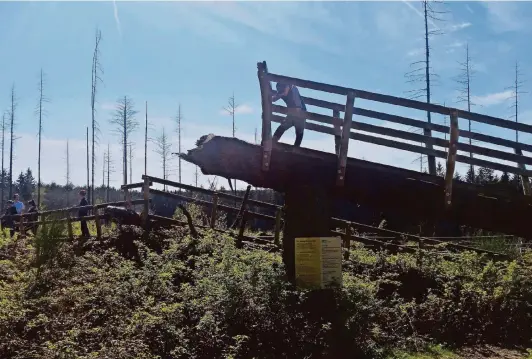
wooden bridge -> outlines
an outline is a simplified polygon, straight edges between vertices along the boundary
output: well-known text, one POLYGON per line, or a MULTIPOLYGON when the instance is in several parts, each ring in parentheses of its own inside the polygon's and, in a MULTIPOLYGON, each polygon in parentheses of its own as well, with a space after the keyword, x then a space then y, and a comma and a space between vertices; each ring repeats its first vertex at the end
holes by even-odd
POLYGON ((264 61, 258 64, 258 76, 262 100, 262 139, 260 147, 237 139, 211 135, 205 136, 199 141, 200 145, 180 157, 199 166, 204 174, 221 176, 241 180, 258 187, 271 188, 284 193, 286 206, 285 255, 291 256, 293 252, 293 238, 301 236, 320 236, 329 234, 330 201, 337 196, 359 204, 396 212, 420 221, 433 221, 446 220, 476 228, 530 238, 532 234, 528 219, 532 217, 532 202, 529 180, 532 172, 525 167, 532 164, 532 158, 523 152, 532 152, 532 145, 508 140, 500 137, 459 129, 459 118, 491 126, 495 129, 506 129, 532 134, 532 126, 468 111, 413 100, 270 73, 264 61), (272 143, 272 122, 281 122, 288 111, 287 107, 271 104, 271 82, 284 82, 321 93, 345 96, 345 103, 336 103, 317 98, 303 97, 308 109, 300 115, 307 120, 306 129, 334 136, 336 154, 272 143), (429 174, 347 157, 349 146, 356 145, 356 140, 428 156, 429 174), (514 174, 520 177, 523 193, 510 193, 500 189, 454 180, 456 162, 514 174), (357 99, 361 99, 449 116, 449 126, 432 123, 354 106, 357 99), (357 121, 360 116, 423 129, 423 135, 357 121), (435 158, 445 158, 446 170, 443 178, 436 175, 435 158), (448 133, 448 139, 433 136, 432 132, 448 133), (313 108, 329 111, 331 116, 313 112, 313 108), (478 144, 465 143, 462 139, 474 139, 478 144), (425 145, 417 145, 404 141, 412 141, 425 145), (503 148, 494 150, 493 145, 503 148))

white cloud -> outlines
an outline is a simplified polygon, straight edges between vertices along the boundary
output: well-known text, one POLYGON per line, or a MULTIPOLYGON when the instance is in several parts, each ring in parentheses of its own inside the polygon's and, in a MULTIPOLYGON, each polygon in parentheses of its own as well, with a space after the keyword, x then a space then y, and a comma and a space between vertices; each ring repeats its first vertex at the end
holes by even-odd
POLYGON ((113 7, 114 17, 117 29, 120 36, 120 37, 122 36, 121 25, 118 13, 118 8, 115 0, 113 0, 113 7))
POLYGON ((420 55, 424 52, 424 49, 420 48, 416 49, 414 49, 409 51, 406 56, 413 57, 420 55))
POLYGON ((451 25, 447 30, 451 32, 457 31, 471 26, 472 24, 469 22, 461 22, 463 23, 455 24, 451 25))
POLYGON ((512 91, 508 90, 502 92, 494 93, 481 96, 472 96, 471 101, 477 105, 484 106, 490 106, 500 104, 504 102, 509 98, 512 96, 512 91))
MULTIPOLYGON (((241 104, 243 105, 238 105, 235 110, 235 115, 251 114, 254 113, 254 108, 251 106, 247 104, 241 104)), ((228 116, 231 114, 225 109, 221 109, 219 112, 219 114, 224 116, 228 116)))
POLYGON ((518 2, 502 1, 484 1, 483 4, 486 8, 488 12, 488 19, 493 30, 500 33, 502 32, 521 31, 526 29, 531 19, 524 15, 522 8, 523 4, 519 4, 518 2))

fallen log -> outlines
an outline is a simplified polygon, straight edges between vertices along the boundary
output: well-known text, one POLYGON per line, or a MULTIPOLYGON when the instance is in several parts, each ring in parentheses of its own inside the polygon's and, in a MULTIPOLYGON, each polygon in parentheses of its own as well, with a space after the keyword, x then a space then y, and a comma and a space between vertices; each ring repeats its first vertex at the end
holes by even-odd
POLYGON ((528 238, 532 237, 532 230, 526 219, 532 217, 532 209, 531 200, 521 195, 504 195, 499 192, 490 192, 485 187, 453 180, 453 206, 447 210, 444 206, 444 180, 440 177, 386 165, 350 158, 347 162, 344 186, 336 186, 337 155, 303 148, 297 149, 290 145, 278 144, 272 149, 270 167, 269 171, 261 171, 262 147, 234 138, 211 135, 201 136, 197 143, 197 147, 179 156, 185 160, 199 166, 203 174, 220 176, 241 180, 257 187, 270 188, 281 192, 298 185, 312 186, 326 191, 333 197, 344 198, 359 204, 381 209, 398 211, 418 220, 438 221, 444 219, 477 228, 528 238))

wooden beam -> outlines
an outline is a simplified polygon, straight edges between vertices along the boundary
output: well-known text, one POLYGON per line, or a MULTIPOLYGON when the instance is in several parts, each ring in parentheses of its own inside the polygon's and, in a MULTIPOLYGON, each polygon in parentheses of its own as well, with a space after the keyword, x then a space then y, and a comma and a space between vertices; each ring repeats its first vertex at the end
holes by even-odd
POLYGON ((340 154, 341 138, 342 131, 341 130, 342 122, 340 118, 340 112, 337 110, 333 110, 333 115, 334 121, 333 126, 334 124, 335 147, 335 152, 338 156, 340 154))
POLYGON ((527 238, 532 237, 529 226, 522 218, 532 217, 532 209, 530 197, 515 194, 488 196, 484 193, 491 193, 489 187, 459 182, 453 183, 453 202, 452 215, 447 215, 442 198, 444 191, 444 178, 395 167, 351 158, 347 159, 347 171, 355 173, 354 177, 346 176, 345 187, 337 187, 334 173, 337 167, 337 155, 304 148, 295 151, 293 146, 280 143, 273 151, 280 157, 272 159, 271 173, 264 173, 261 169, 261 147, 230 137, 214 136, 197 148, 191 149, 181 158, 199 166, 204 174, 233 178, 246 182, 256 187, 263 187, 285 192, 291 183, 304 184, 329 188, 334 196, 386 211, 400 211, 407 217, 426 220, 437 220, 446 216, 457 223, 500 233, 511 234, 527 238))
MULTIPOLYGON (((223 198, 233 200, 242 200, 242 197, 223 192, 219 192, 199 187, 197 187, 180 183, 152 176, 147 176, 143 175, 142 178, 147 178, 155 183, 164 184, 168 186, 176 187, 184 189, 192 192, 196 192, 212 196, 216 195, 220 198, 223 198)), ((278 205, 266 202, 251 199, 247 199, 249 204, 271 209, 275 210, 279 207, 278 205)))
POLYGON ((448 209, 452 203, 452 187, 455 169, 457 148, 457 145, 459 137, 458 119, 456 111, 452 111, 450 115, 450 128, 449 149, 447 159, 446 171, 445 178, 445 205, 448 209))
MULTIPOLYGON (((450 127, 434 123, 430 123, 405 117, 354 107, 353 111, 353 115, 361 116, 404 125, 412 127, 420 128, 447 134, 450 132, 450 127)), ((518 148, 524 151, 532 152, 532 145, 524 143, 517 143, 514 141, 504 139, 497 137, 464 130, 460 130, 460 137, 493 144, 514 149, 514 148, 518 148)), ((336 110, 342 112, 345 110, 345 106, 340 104, 307 97, 302 97, 305 103, 306 104, 327 109, 336 110)), ((313 119, 315 121, 319 120, 313 119)))
POLYGON ((338 162, 337 176, 336 183, 339 186, 343 186, 345 181, 345 176, 350 135, 352 120, 352 110, 354 105, 355 97, 353 92, 349 92, 347 95, 346 106, 346 111, 344 115, 344 119, 343 123, 340 147, 339 151, 338 162))
POLYGON ((211 228, 215 228, 217 215, 218 197, 217 193, 213 195, 213 199, 210 217, 210 226, 211 228))
POLYGON ((268 72, 266 63, 265 61, 257 64, 258 72, 258 76, 260 88, 262 104, 262 140, 261 145, 263 149, 262 154, 262 170, 267 171, 269 170, 272 147, 271 115, 271 84, 268 78, 268 72))
MULTIPOLYGON (((136 182, 138 183, 134 183, 123 185, 121 185, 121 189, 124 190, 129 189, 142 188, 144 186, 144 182, 136 182)), ((150 186, 152 186, 154 184, 150 182, 150 186)))

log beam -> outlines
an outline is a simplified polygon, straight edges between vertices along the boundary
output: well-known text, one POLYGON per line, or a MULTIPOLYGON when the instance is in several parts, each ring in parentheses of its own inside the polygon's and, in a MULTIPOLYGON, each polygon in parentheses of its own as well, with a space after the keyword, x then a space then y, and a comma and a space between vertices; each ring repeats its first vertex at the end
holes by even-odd
POLYGON ((417 220, 439 220, 443 218, 476 228, 528 238, 532 238, 532 230, 525 219, 532 217, 532 206, 528 200, 529 196, 515 196, 489 195, 486 187, 452 180, 453 205, 450 211, 446 210, 442 195, 445 189, 445 180, 440 177, 352 158, 347 158, 346 171, 357 175, 346 177, 344 186, 340 187, 336 186, 337 163, 338 157, 334 154, 280 144, 273 149, 269 172, 262 171, 262 147, 234 138, 210 135, 203 137, 198 147, 180 155, 185 160, 199 166, 203 174, 220 176, 244 181, 256 187, 270 188, 284 193, 294 185, 300 186, 304 185, 322 189, 334 196, 379 209, 397 211, 417 220))

